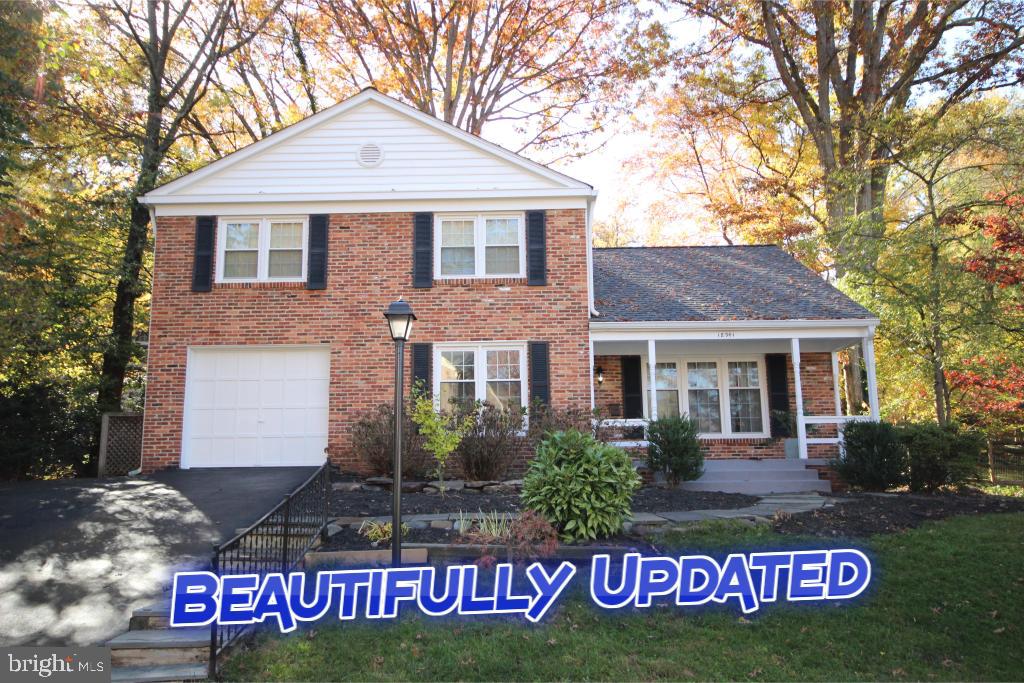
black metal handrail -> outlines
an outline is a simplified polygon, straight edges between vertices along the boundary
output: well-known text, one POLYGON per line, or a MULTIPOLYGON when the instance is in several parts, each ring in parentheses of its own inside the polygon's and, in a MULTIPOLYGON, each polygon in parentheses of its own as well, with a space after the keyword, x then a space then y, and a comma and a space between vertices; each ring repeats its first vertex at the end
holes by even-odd
MULTIPOLYGON (((257 521, 224 543, 215 546, 211 562, 213 572, 218 575, 237 574, 255 574, 262 575, 275 572, 287 573, 303 562, 305 555, 326 528, 330 488, 330 466, 326 463, 301 485, 289 494, 276 506, 257 521)), ((218 625, 215 620, 211 626, 209 665, 209 675, 212 680, 217 674, 217 664, 220 654, 250 627, 242 625, 218 625)))

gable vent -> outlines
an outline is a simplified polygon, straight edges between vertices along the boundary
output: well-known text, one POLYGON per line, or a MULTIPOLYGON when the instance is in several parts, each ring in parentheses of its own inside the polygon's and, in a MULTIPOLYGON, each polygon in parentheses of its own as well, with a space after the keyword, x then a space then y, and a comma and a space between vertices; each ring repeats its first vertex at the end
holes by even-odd
POLYGON ((357 162, 364 167, 377 167, 383 160, 384 155, 383 150, 377 143, 366 143, 359 147, 357 154, 357 162))

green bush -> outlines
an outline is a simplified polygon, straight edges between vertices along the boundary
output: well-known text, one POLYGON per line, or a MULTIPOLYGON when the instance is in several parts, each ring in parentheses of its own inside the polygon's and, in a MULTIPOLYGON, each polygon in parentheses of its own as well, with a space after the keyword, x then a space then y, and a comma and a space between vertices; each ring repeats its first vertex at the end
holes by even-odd
POLYGON ((982 441, 975 433, 961 430, 954 426, 943 427, 931 422, 902 425, 900 429, 900 438, 908 453, 909 469, 909 488, 913 491, 933 492, 942 486, 955 486, 963 484, 974 475, 980 456, 982 441))
POLYGON ((565 540, 585 540, 608 536, 619 532, 630 511, 633 493, 642 484, 628 454, 621 449, 597 441, 593 436, 574 430, 549 434, 538 446, 523 482, 522 499, 525 508, 537 512, 555 526, 565 540))
POLYGON ((652 470, 664 472, 672 485, 699 478, 703 471, 704 456, 701 444, 698 438, 698 423, 689 417, 672 416, 657 419, 648 426, 648 464, 652 470))
POLYGON ((9 382, 0 382, 0 480, 13 479, 51 479, 87 474, 95 475, 95 464, 92 457, 100 418, 92 401, 81 401, 71 384, 44 380, 35 384, 18 386, 9 382))
POLYGON ((906 450, 900 438, 900 433, 894 425, 884 422, 853 422, 846 425, 844 430, 845 454, 843 458, 832 463, 833 467, 842 479, 852 486, 863 489, 881 491, 901 485, 905 482, 907 467, 907 459, 906 450))

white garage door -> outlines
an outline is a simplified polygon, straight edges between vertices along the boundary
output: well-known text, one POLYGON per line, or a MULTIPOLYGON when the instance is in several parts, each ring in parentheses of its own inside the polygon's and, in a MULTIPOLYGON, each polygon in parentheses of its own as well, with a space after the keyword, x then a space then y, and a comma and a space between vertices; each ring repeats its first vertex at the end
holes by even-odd
POLYGON ((249 348, 192 348, 189 353, 182 467, 241 467, 319 465, 323 463, 327 444, 329 367, 329 350, 324 347, 249 348))

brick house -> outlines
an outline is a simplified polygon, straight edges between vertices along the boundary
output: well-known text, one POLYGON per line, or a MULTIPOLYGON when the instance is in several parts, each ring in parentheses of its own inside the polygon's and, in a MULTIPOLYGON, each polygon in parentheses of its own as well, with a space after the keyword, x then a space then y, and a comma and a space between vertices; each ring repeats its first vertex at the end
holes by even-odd
POLYGON ((628 445, 642 440, 645 421, 670 412, 690 413, 703 423, 712 457, 784 457, 785 419, 772 422, 773 410, 793 414, 799 457, 822 455, 837 442, 836 425, 855 418, 839 415, 834 352, 858 342, 865 345, 872 415, 878 415, 871 340, 877 320, 776 247, 591 249, 590 226, 595 191, 591 186, 525 159, 370 89, 145 195, 155 222, 155 251, 142 469, 320 464, 325 457, 348 470, 366 470, 351 452, 351 429, 360 415, 391 398, 393 348, 382 313, 388 303, 402 296, 418 315, 408 353, 409 380, 423 380, 440 402, 455 398, 600 409, 628 445))

